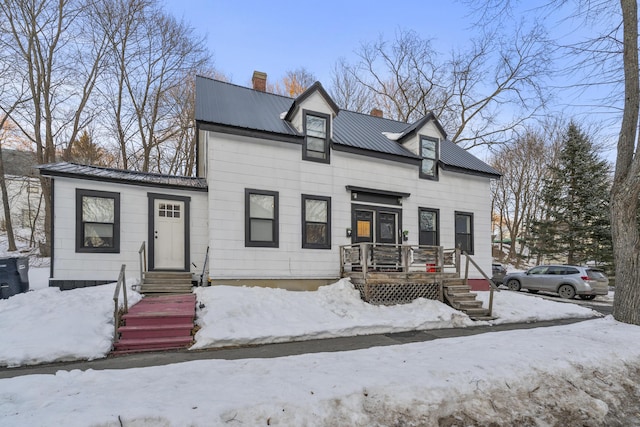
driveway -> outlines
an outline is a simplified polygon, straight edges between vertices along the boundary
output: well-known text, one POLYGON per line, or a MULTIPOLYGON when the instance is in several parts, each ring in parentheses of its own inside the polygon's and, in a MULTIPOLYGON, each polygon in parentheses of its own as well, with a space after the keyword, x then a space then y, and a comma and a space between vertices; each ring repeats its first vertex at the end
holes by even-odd
MULTIPOLYGON (((562 298, 556 294, 539 291, 537 294, 533 294, 525 290, 523 291, 518 291, 520 294, 539 297, 553 301, 563 303, 570 303, 584 306, 599 312, 605 315, 610 315, 613 311, 613 301, 610 297, 604 296, 599 296, 592 300, 584 300, 577 298, 571 300, 562 298)), ((505 290, 509 293, 514 291, 505 290)))

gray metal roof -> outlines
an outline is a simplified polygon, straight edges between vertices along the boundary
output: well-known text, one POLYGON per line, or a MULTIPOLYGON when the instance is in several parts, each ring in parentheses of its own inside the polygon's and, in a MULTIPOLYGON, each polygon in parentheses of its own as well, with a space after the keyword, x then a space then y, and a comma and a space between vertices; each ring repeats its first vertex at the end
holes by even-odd
MULTIPOLYGON (((303 138, 283 117, 289 111, 295 100, 291 98, 263 92, 208 78, 198 76, 196 80, 196 122, 230 126, 236 128, 280 134, 303 138)), ((405 148, 399 142, 388 139, 383 133, 408 133, 415 129, 421 121, 411 124, 341 109, 333 121, 333 144, 358 149, 416 160, 421 158, 405 148)), ((445 169, 449 168, 465 172, 500 177, 499 172, 457 145, 447 140, 441 140, 440 161, 445 169)))
POLYGON ((207 191, 207 184, 205 179, 200 178, 150 173, 125 170, 63 162, 38 166, 42 175, 49 176, 59 176, 94 180, 118 182, 130 184, 164 187, 179 188, 203 191, 207 191))

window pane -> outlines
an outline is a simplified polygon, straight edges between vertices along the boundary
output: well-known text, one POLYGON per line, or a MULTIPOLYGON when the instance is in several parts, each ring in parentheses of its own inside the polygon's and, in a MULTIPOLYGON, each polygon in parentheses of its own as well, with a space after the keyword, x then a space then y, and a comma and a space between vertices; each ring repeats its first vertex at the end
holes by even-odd
POLYGON ((455 227, 456 233, 470 233, 471 229, 470 228, 470 217, 467 215, 456 215, 455 223, 455 227))
POLYGON ((325 149, 325 140, 311 137, 307 137, 307 150, 322 153, 324 153, 325 149))
POLYGON ((115 202, 113 198, 109 198, 86 196, 82 196, 82 222, 93 222, 112 223, 114 222, 115 202))
POLYGON ((319 138, 324 139, 326 138, 326 119, 324 118, 314 116, 310 115, 306 115, 306 127, 307 135, 310 136, 319 138))
POLYGON ((436 164, 434 160, 423 160, 422 163, 421 170, 423 174, 428 175, 434 175, 435 173, 435 164, 436 164))
POLYGON ((422 211, 420 213, 420 231, 436 231, 436 212, 422 211))
POLYGON ((357 221, 357 237, 371 237, 371 223, 368 221, 357 221))
POLYGON ((306 226, 306 243, 313 244, 328 244, 327 235, 327 224, 307 223, 306 226))
POLYGON ((471 246, 470 235, 466 234, 456 234, 456 247, 460 247, 463 251, 470 252, 471 250, 471 246))
POLYGON ((434 141, 423 139, 422 142, 422 152, 421 154, 423 158, 430 159, 436 159, 436 142, 434 141))
POLYGON ((389 222, 381 222, 380 225, 380 238, 383 239, 394 239, 394 224, 389 222))
POLYGON ((113 247, 113 224, 84 223, 84 238, 83 247, 113 247))
POLYGON ((326 223, 327 221, 327 202, 320 200, 314 200, 307 199, 305 202, 305 221, 313 222, 326 223))
POLYGON ((269 195, 250 194, 250 218, 257 218, 274 219, 274 197, 269 195))
POLYGON ((251 219, 251 240, 254 241, 269 242, 273 241, 273 221, 269 220, 259 219, 251 219))

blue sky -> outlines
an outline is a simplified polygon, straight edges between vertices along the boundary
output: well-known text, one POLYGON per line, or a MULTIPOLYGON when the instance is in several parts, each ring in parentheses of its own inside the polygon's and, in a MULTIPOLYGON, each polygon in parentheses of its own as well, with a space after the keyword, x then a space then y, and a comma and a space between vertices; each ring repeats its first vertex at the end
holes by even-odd
POLYGON ((390 7, 388 2, 355 0, 314 2, 275 0, 264 1, 194 0, 165 0, 166 9, 179 18, 183 18, 194 27, 197 33, 206 36, 208 46, 214 55, 216 68, 231 77, 235 84, 248 85, 254 70, 267 72, 269 81, 274 82, 282 78, 286 71, 304 67, 315 75, 325 87, 329 86, 332 67, 340 57, 353 58, 353 52, 364 42, 376 41, 381 34, 387 39, 391 39, 398 28, 416 30, 422 38, 434 38, 436 48, 444 53, 457 43, 464 43, 474 32, 468 29, 470 20, 466 16, 466 8, 458 2, 425 0, 397 2, 398 7, 390 7))

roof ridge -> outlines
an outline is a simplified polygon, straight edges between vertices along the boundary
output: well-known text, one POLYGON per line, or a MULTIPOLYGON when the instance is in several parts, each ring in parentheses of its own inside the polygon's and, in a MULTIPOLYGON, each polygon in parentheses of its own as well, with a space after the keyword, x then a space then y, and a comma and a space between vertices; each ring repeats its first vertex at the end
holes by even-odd
POLYGON ((172 174, 168 174, 156 172, 147 172, 135 170, 125 169, 116 168, 103 166, 82 164, 74 162, 60 162, 55 164, 67 164, 80 167, 86 167, 90 168, 103 170, 107 171, 124 173, 135 174, 139 174, 155 176, 160 177, 170 177, 192 179, 199 179, 201 178, 191 176, 172 174))
POLYGON ((201 78, 235 87, 246 90, 264 94, 266 95, 270 95, 282 98, 293 101, 295 100, 295 98, 271 92, 263 91, 258 90, 251 87, 241 85, 236 83, 230 82, 225 81, 210 77, 200 75, 196 75, 196 77, 201 77, 201 78))

